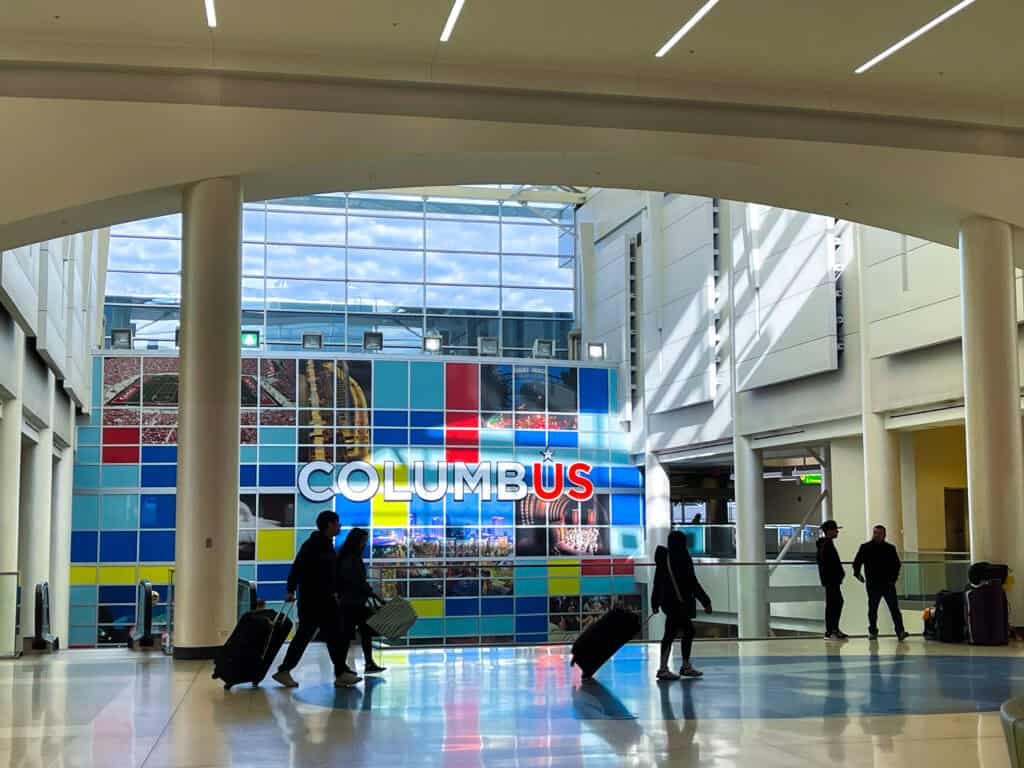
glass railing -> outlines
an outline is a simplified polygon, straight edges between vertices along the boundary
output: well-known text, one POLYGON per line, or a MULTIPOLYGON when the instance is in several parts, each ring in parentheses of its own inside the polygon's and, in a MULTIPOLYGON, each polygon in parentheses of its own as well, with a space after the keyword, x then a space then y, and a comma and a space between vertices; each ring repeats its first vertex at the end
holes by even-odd
MULTIPOLYGON (((766 556, 771 560, 784 551, 786 560, 814 560, 816 553, 816 542, 821 534, 817 524, 802 526, 798 524, 776 524, 766 525, 764 531, 766 556)), ((682 531, 686 536, 690 550, 694 557, 705 557, 727 559, 733 559, 737 556, 736 528, 735 524, 698 524, 696 525, 674 525, 674 529, 682 531)))
POLYGON ((18 573, 14 572, 0 572, 0 658, 9 658, 18 655, 17 643, 19 600, 18 573))

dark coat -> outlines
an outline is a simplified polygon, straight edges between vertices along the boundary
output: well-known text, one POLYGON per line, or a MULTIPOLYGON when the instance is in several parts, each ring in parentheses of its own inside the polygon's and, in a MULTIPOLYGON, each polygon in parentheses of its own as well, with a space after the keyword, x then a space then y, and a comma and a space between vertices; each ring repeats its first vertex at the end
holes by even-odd
POLYGON ((375 594, 367 579, 365 566, 360 552, 351 554, 342 554, 337 560, 337 584, 339 597, 342 604, 349 607, 364 606, 368 598, 375 594))
POLYGON ((287 590, 293 593, 297 591, 300 603, 314 604, 332 600, 337 591, 335 584, 336 556, 332 540, 318 531, 314 531, 302 545, 290 569, 287 580, 287 590))
POLYGON ((833 540, 826 537, 820 537, 817 542, 817 562, 821 586, 833 586, 841 584, 845 577, 845 570, 838 552, 835 547, 833 540))
POLYGON ((886 541, 876 542, 872 540, 865 543, 860 546, 853 564, 854 575, 860 574, 862 566, 864 569, 867 588, 883 588, 896 583, 901 569, 901 562, 895 546, 886 541))
POLYGON ((677 614, 687 618, 694 618, 696 614, 696 602, 699 601, 705 608, 711 605, 710 599, 697 580, 693 561, 687 551, 683 557, 671 556, 667 547, 659 546, 655 553, 656 567, 651 602, 653 610, 661 609, 667 614, 677 614), (677 595, 669 570, 670 566, 679 589, 679 595, 677 595))

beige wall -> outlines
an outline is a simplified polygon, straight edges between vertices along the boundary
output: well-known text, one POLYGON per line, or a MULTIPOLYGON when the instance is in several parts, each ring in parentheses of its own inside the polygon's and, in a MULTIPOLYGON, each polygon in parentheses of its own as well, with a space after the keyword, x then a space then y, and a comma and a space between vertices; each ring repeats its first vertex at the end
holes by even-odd
POLYGON ((961 425, 927 430, 914 433, 918 531, 918 545, 921 551, 946 549, 945 525, 944 488, 967 488, 965 433, 961 425))

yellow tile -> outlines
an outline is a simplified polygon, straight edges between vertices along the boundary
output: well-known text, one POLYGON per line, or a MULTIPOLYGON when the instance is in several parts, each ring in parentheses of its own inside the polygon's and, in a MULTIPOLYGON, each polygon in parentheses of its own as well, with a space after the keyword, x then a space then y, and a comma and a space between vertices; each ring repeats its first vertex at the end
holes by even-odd
POLYGON ((439 598, 422 598, 418 599, 411 599, 410 602, 416 612, 418 617, 426 618, 439 617, 443 617, 443 600, 439 598))
POLYGON ((551 595, 574 595, 580 593, 580 585, 581 581, 579 577, 565 577, 561 578, 548 578, 548 593, 551 595))
POLYGON ((576 560, 562 559, 553 559, 548 561, 548 575, 558 577, 579 576, 581 572, 580 567, 580 561, 576 560))
POLYGON ((168 584, 170 579, 169 573, 172 566, 141 566, 139 569, 139 580, 146 579, 155 584, 168 584))
POLYGON ((137 570, 136 566, 99 566, 99 583, 103 585, 134 585, 137 581, 137 570))
POLYGON ((91 566, 71 566, 70 577, 70 583, 73 585, 93 585, 97 584, 97 567, 91 566))
MULTIPOLYGON (((382 493, 378 493, 371 501, 372 523, 373 527, 407 527, 409 523, 409 502, 397 501, 385 501, 382 493)), ((396 489, 408 487, 408 467, 404 465, 394 465, 394 481, 396 489)), ((375 465, 382 485, 384 481, 384 465, 375 465)))
POLYGON ((290 530, 258 530, 257 535, 257 548, 256 552, 257 560, 261 562, 270 561, 290 561, 294 559, 295 553, 295 531, 290 530))

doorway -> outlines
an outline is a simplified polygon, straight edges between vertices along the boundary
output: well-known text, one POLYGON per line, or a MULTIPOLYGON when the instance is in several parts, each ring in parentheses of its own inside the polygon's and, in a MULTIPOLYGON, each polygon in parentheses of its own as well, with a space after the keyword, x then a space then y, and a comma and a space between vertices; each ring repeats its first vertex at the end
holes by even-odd
POLYGON ((944 488, 944 495, 946 542, 945 548, 947 552, 958 552, 965 553, 970 551, 967 502, 966 489, 958 488, 944 488))

